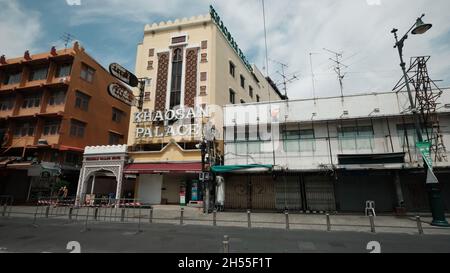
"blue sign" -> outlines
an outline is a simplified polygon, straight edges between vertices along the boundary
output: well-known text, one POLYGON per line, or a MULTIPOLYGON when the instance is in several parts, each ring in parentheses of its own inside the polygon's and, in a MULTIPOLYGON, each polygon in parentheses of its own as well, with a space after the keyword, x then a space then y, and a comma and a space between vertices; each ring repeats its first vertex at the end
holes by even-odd
POLYGON ((193 182, 192 184, 191 191, 191 200, 194 201, 198 201, 198 184, 197 182, 193 182))

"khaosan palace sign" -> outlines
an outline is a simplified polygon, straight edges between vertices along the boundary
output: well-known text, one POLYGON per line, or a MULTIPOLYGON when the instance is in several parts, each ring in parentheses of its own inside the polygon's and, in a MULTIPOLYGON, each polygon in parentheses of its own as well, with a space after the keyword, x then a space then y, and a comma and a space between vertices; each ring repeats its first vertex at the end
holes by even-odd
POLYGON ((246 58, 242 51, 238 46, 231 34, 221 20, 219 15, 218 14, 212 6, 210 6, 210 13, 211 17, 215 23, 219 28, 231 46, 242 60, 246 67, 250 72, 254 72, 252 67, 246 58))
POLYGON ((192 123, 192 119, 196 119, 204 117, 208 117, 208 106, 204 110, 202 107, 190 108, 185 108, 181 107, 181 108, 162 111, 147 111, 134 113, 133 121, 136 125, 135 137, 139 139, 146 138, 166 137, 175 136, 200 136, 201 132, 200 124, 192 123), (152 125, 163 123, 165 126, 152 125), (168 124, 173 122, 173 124, 168 124))

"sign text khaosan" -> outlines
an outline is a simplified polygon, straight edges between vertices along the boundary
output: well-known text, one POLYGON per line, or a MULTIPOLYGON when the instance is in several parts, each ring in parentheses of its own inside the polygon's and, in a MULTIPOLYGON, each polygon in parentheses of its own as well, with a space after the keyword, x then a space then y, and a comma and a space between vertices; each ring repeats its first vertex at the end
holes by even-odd
POLYGON ((202 107, 190 108, 185 108, 181 107, 181 108, 162 111, 147 111, 134 113, 133 121, 137 124, 135 134, 136 138, 148 138, 174 136, 199 136, 201 132, 200 129, 200 125, 191 123, 193 119, 196 119, 204 117, 208 117, 208 111, 207 106, 204 110, 202 107), (162 122, 165 126, 152 125, 154 123, 158 124, 162 122), (173 125, 169 125, 169 122, 174 122, 173 125), (147 122, 151 126, 146 126, 147 122))

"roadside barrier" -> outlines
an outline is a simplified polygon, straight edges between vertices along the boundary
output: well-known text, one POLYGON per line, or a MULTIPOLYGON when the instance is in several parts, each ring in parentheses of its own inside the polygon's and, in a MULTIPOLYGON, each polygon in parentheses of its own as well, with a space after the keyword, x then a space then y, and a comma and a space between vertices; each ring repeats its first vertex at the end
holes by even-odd
POLYGON ((424 233, 421 220, 420 216, 416 216, 416 220, 417 224, 418 232, 419 235, 423 235, 424 233))
POLYGON ((189 211, 196 208, 182 207, 177 210, 168 210, 164 208, 159 209, 135 199, 115 199, 101 198, 85 200, 77 200, 73 198, 62 199, 53 197, 43 197, 34 202, 36 206, 28 210, 18 206, 12 206, 12 198, 0 196, 0 215, 4 217, 8 215, 28 215, 31 225, 37 228, 47 219, 58 219, 63 220, 68 224, 75 222, 81 222, 84 227, 83 232, 92 228, 91 224, 103 222, 132 223, 136 224, 135 229, 137 233, 142 232, 143 224, 166 223, 181 225, 192 224, 219 226, 223 225, 230 226, 230 223, 236 223, 240 226, 246 226, 250 228, 265 225, 277 226, 286 230, 302 229, 306 226, 315 227, 328 231, 352 228, 363 229, 376 234, 376 228, 389 228, 394 231, 409 230, 417 231, 420 236, 430 230, 440 229, 427 225, 423 225, 424 221, 418 216, 400 219, 398 225, 395 221, 390 224, 376 225, 374 215, 366 216, 369 221, 341 222, 331 223, 330 213, 326 213, 324 219, 317 215, 307 215, 286 210, 275 218, 265 221, 259 217, 252 219, 252 210, 241 211, 241 216, 235 212, 236 218, 227 216, 226 213, 219 213, 215 208, 210 214, 201 214, 193 216, 189 211))
POLYGON ((229 237, 226 235, 224 235, 224 238, 222 242, 223 246, 223 253, 229 253, 229 237))
POLYGON ((285 214, 286 229, 287 230, 291 229, 290 228, 289 221, 289 213, 286 209, 285 214))
POLYGON ((330 216, 327 212, 326 216, 327 230, 327 231, 331 231, 331 225, 330 216))

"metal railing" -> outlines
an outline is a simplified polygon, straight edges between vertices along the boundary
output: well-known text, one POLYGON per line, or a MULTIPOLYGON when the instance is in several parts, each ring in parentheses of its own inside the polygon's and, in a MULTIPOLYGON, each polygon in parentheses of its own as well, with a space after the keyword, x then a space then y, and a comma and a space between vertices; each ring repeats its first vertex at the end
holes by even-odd
POLYGON ((305 229, 305 227, 315 227, 329 232, 341 227, 362 229, 375 234, 377 228, 406 229, 416 229, 419 235, 424 234, 426 230, 439 229, 432 227, 424 227, 420 216, 411 218, 411 226, 376 225, 375 216, 364 216, 367 220, 367 224, 333 223, 332 218, 329 213, 323 215, 305 214, 301 217, 316 217, 315 222, 301 221, 296 221, 290 215, 288 210, 279 215, 279 221, 261 221, 255 220, 260 214, 252 215, 252 211, 248 210, 243 213, 234 213, 235 219, 227 217, 219 218, 221 214, 225 216, 228 212, 218 214, 215 209, 212 214, 208 214, 198 217, 189 215, 182 206, 179 211, 161 209, 157 210, 151 205, 143 203, 136 199, 112 199, 98 198, 77 202, 76 198, 38 198, 34 210, 29 207, 14 207, 12 197, 0 196, 1 212, 1 217, 22 216, 31 216, 33 220, 32 225, 38 228, 38 222, 49 218, 65 220, 69 223, 80 222, 84 224, 83 231, 88 231, 90 226, 96 223, 109 222, 135 224, 138 232, 142 231, 142 224, 166 223, 183 225, 203 223, 214 227, 234 224, 251 229, 263 225, 272 225, 269 227, 282 227, 288 231, 295 229, 305 229))

